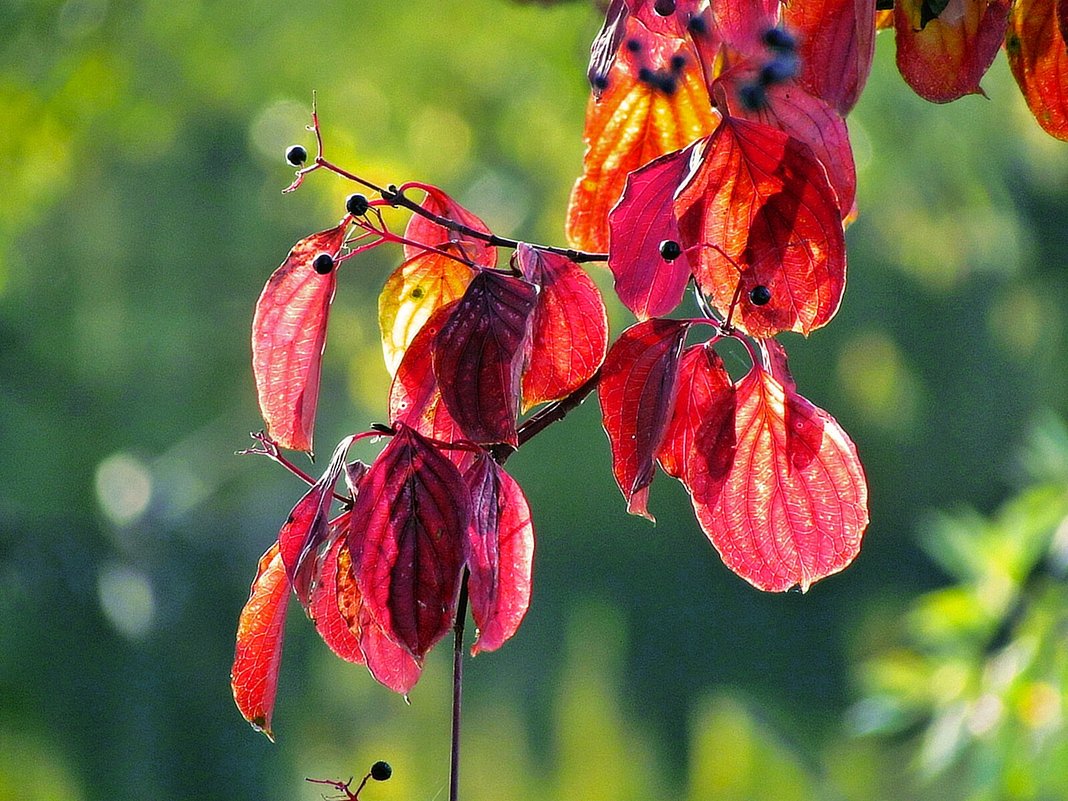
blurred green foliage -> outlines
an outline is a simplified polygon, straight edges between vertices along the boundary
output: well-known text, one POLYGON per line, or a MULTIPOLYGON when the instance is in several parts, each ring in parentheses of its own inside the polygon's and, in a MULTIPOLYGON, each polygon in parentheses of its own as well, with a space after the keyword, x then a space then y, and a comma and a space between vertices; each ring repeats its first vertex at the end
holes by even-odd
MULTIPOLYGON (((409 706, 329 654, 297 614, 290 623, 273 747, 242 723, 228 692, 233 632, 254 568, 301 488, 266 463, 232 456, 259 424, 248 362, 248 326, 258 289, 295 240, 338 219, 347 185, 320 175, 289 197, 283 147, 301 141, 315 90, 331 158, 382 182, 437 181, 503 233, 559 244, 566 198, 581 161, 585 52, 600 20, 588 4, 523 5, 496 0, 440 0, 259 3, 8 0, 0 43, 0 428, 6 448, 0 467, 0 799, 318 799, 303 776, 345 778, 383 757, 397 768, 393 781, 367 789, 366 800, 440 798, 447 778, 448 658, 436 653, 409 706)), ((464 791, 465 799, 1052 799, 1066 796, 1064 525, 1068 448, 1056 420, 1067 417, 1068 149, 1037 129, 1000 58, 977 96, 938 108, 913 97, 894 72, 892 39, 881 35, 874 78, 850 122, 858 163, 860 220, 849 230, 850 281, 841 313, 825 331, 787 341, 799 385, 855 436, 870 478, 873 521, 858 563, 804 595, 762 596, 726 571, 694 522, 684 493, 664 478, 652 489, 656 528, 624 514, 592 402, 509 462, 530 498, 539 535, 534 603, 519 635, 500 652, 471 661, 468 672, 464 791)), ((346 269, 331 326, 318 442, 326 444, 383 416, 386 381, 375 328, 374 297, 399 253, 374 252, 346 269)), ((628 322, 615 306, 614 331, 628 322)))

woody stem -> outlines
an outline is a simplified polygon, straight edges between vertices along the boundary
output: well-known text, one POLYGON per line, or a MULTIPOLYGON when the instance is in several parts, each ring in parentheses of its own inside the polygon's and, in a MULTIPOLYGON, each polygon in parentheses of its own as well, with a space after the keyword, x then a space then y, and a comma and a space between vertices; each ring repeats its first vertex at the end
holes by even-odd
POLYGON ((468 602, 468 582, 469 572, 465 567, 461 582, 454 626, 453 683, 450 771, 449 801, 458 801, 458 788, 460 749, 463 661, 463 641, 468 602))

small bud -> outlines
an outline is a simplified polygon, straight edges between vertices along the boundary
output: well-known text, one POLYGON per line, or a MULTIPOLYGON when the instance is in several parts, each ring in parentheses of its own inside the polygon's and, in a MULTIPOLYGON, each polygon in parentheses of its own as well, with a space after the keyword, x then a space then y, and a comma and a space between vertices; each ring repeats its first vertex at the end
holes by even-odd
POLYGON ((761 306, 766 305, 771 299, 771 293, 767 286, 761 285, 757 285, 750 291, 749 296, 750 300, 754 305, 761 306))
POLYGON ((300 145, 292 145, 286 150, 285 157, 286 161, 291 165, 295 167, 301 167, 306 163, 308 154, 304 147, 300 145))
POLYGON ((348 196, 345 206, 349 214, 355 217, 361 216, 365 214, 370 206, 367 198, 364 194, 355 193, 348 196))
POLYGON ((662 258, 666 261, 671 262, 678 258, 682 252, 680 244, 673 240, 662 240, 659 245, 659 252, 662 258))
POLYGON ((333 270, 335 263, 331 255, 327 253, 320 253, 315 258, 312 263, 315 272, 321 275, 329 274, 333 270))
POLYGON ((783 28, 779 27, 770 27, 763 35, 762 39, 766 47, 776 51, 788 53, 793 53, 796 48, 796 41, 793 36, 783 28))
POLYGON ((676 6, 675 0, 657 0, 654 4, 654 11, 660 16, 667 16, 675 12, 676 6))
POLYGON ((376 761, 371 767, 370 772, 371 778, 377 781, 385 781, 391 778, 393 771, 391 766, 386 761, 376 761))

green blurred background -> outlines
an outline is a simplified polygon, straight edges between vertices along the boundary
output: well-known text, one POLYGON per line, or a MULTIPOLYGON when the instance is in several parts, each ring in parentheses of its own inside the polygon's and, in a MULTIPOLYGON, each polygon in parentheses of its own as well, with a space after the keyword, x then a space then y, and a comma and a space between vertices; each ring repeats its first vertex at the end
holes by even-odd
MULTIPOLYGON (((0 571, 0 799, 315 799, 321 792, 302 777, 348 778, 381 757, 394 764, 395 780, 365 790, 364 799, 442 799, 447 778, 448 653, 436 652, 408 707, 358 669, 333 658, 298 613, 291 616, 272 746, 239 718, 227 686, 236 621, 257 563, 302 487, 267 461, 235 457, 259 422, 249 364, 248 330, 256 294, 295 240, 338 220, 348 185, 322 174, 288 197, 284 146, 313 141, 304 129, 314 89, 331 158, 383 183, 415 179, 441 184, 502 233, 559 244, 568 192, 581 164, 585 58, 599 13, 584 1, 548 7, 493 0, 437 0, 263 3, 6 0, 0 32, 0 571)), ((1038 130, 1000 57, 983 83, 988 94, 936 108, 914 97, 897 75, 887 33, 868 90, 850 121, 860 176, 860 220, 849 230, 850 281, 841 313, 826 330, 787 342, 801 391, 836 416, 857 441, 870 479, 872 523, 856 565, 805 594, 762 595, 727 571, 697 527, 682 490, 664 477, 653 486, 655 525, 625 515, 592 401, 509 462, 531 501, 538 535, 534 604, 518 636, 501 651, 468 662, 463 799, 483 799, 1059 799, 1068 796, 1064 690, 1068 682, 1068 598, 1062 582, 1068 549, 1068 340, 1068 147, 1038 130)), ((331 325, 317 438, 321 449, 383 417, 387 382, 376 331, 375 296, 400 254, 382 249, 347 265, 331 325)), ((611 311, 614 332, 628 323, 618 305, 611 311)))

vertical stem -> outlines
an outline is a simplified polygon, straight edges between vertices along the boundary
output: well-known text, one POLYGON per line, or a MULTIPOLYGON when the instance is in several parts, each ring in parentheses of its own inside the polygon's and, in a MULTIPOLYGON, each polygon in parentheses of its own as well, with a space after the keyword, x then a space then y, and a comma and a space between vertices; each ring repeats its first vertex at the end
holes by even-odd
POLYGON ((462 689, 463 655, 464 645, 463 641, 468 602, 468 579, 469 573, 465 567, 462 578, 454 628, 453 690, 449 801, 458 801, 458 782, 460 751, 462 689))

